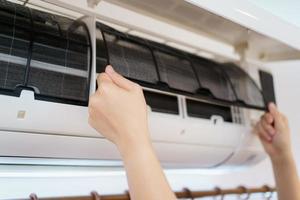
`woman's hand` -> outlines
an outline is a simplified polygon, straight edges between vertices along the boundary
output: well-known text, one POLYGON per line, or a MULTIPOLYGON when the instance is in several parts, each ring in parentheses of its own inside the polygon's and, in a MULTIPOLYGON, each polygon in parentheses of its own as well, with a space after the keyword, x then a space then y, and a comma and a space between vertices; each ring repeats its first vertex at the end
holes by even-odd
POLYGON ((287 119, 284 115, 279 112, 275 104, 271 103, 269 106, 269 113, 264 114, 261 119, 256 126, 256 131, 260 138, 265 150, 269 155, 271 159, 272 163, 273 170, 275 177, 277 192, 277 196, 279 200, 300 200, 300 185, 295 162, 292 154, 290 136, 290 132, 287 119))
POLYGON ((156 199, 171 200, 175 200, 176 198, 169 185, 164 175, 161 167, 150 142, 149 136, 147 114, 147 108, 141 87, 138 85, 124 78, 113 70, 112 66, 107 66, 105 72, 100 74, 97 79, 99 88, 90 98, 89 107, 89 124, 104 136, 111 141, 116 144, 121 154, 126 172, 130 191, 131 199, 136 200, 151 200, 156 199))
POLYGON ((281 113, 278 110, 274 103, 269 103, 269 112, 264 114, 261 119, 257 124, 255 129, 260 138, 265 150, 273 161, 285 158, 291 156, 291 151, 290 132, 287 118, 281 113))
POLYGON ((120 150, 121 154, 130 147, 134 147, 138 145, 144 145, 150 143, 148 130, 147 109, 142 89, 139 85, 124 78, 116 72, 115 72, 111 66, 107 66, 105 72, 100 74, 97 79, 98 89, 90 98, 89 105, 89 124, 105 137, 114 143, 120 150))

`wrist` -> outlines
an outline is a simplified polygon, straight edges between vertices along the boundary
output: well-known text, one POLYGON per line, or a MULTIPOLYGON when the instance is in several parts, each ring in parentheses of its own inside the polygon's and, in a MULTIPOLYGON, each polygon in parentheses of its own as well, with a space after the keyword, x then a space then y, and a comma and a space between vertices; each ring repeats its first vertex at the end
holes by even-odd
POLYGON ((123 159, 123 160, 132 155, 138 153, 142 153, 153 149, 152 146, 150 139, 146 138, 137 137, 135 138, 127 138, 121 141, 117 144, 116 144, 121 156, 123 159))
POLYGON ((293 158, 292 152, 290 151, 288 151, 281 154, 272 156, 270 158, 273 165, 279 165, 293 162, 294 159, 293 158))

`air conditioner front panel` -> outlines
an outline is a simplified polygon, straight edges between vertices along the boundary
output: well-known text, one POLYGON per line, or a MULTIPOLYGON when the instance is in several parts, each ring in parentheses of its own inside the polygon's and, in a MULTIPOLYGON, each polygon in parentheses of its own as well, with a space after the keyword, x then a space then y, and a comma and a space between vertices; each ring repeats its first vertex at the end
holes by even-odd
POLYGON ((82 159, 91 159, 114 160, 119 160, 120 158, 119 154, 115 146, 108 141, 104 139, 98 138, 78 137, 72 136, 63 136, 42 134, 38 134, 22 132, 5 132, 1 131, 0 134, 1 135, 0 156, 7 157, 49 158, 82 159))
POLYGON ((241 139, 244 134, 249 132, 249 128, 245 127, 241 125, 219 121, 215 123, 211 120, 199 119, 193 118, 189 118, 186 122, 186 135, 192 143, 221 146, 222 147, 236 147, 241 141, 241 139))
POLYGON ((253 133, 251 129, 246 132, 242 136, 241 140, 234 153, 229 159, 224 162, 222 166, 226 168, 226 167, 239 166, 249 166, 254 165, 260 162, 266 158, 267 158, 267 155, 264 150, 260 140, 259 140, 258 136, 253 133))
POLYGON ((182 118, 178 115, 166 114, 164 113, 150 112, 148 116, 149 126, 151 137, 153 140, 162 141, 176 141, 180 138, 181 142, 185 142, 181 136, 182 131, 185 129, 185 125, 182 118))
MULTIPOLYGON (((0 152, 0 161, 1 163, 1 158, 14 157, 16 163, 18 158, 32 158, 37 160, 35 163, 39 164, 38 159, 54 159, 53 165, 55 163, 55 159, 64 159, 64 162, 56 162, 57 165, 69 165, 68 160, 77 159, 87 161, 86 165, 89 165, 88 160, 108 160, 115 161, 120 160, 120 156, 115 146, 106 139, 68 136, 63 136, 42 134, 7 132, 1 131, 0 152)), ((158 155, 160 161, 167 167, 212 167, 220 163, 232 153, 232 149, 228 148, 221 148, 213 146, 191 145, 171 143, 161 142, 154 142, 153 145, 158 155)))
POLYGON ((164 166, 180 168, 181 167, 204 168, 213 167, 221 164, 232 154, 233 150, 232 148, 228 148, 217 146, 211 145, 213 146, 207 145, 195 145, 175 143, 162 143, 154 142, 153 144, 159 158, 164 166))
MULTIPOLYGON (((33 92, 29 91, 23 91, 21 97, 0 96, 2 102, 1 106, 2 114, 1 118, 6 119, 1 122, 1 130, 34 132, 39 133, 77 136, 92 137, 101 137, 101 135, 92 128, 89 125, 87 121, 88 117, 88 112, 87 107, 81 106, 74 106, 65 104, 53 103, 44 101, 34 100, 33 92)), ((236 145, 240 134, 246 130, 241 126, 229 123, 214 124, 212 120, 199 119, 193 118, 185 120, 179 115, 160 113, 149 111, 149 123, 152 141, 156 141, 177 142, 189 144, 220 145, 232 147, 236 145), (226 135, 226 141, 223 140, 225 133, 226 135)))
POLYGON ((1 106, 0 120, 1 118, 0 126, 1 130, 20 131, 42 133, 47 133, 65 135, 73 135, 91 137, 100 137, 100 134, 88 125, 88 109, 84 106, 77 106, 65 104, 55 103, 45 101, 35 100, 34 95, 32 91, 23 91, 20 97, 16 97, 0 95, 1 106))
POLYGON ((241 125, 219 121, 216 123, 212 120, 193 118, 184 119, 178 116, 174 116, 166 114, 156 113, 149 113, 149 125, 150 129, 151 137, 154 141, 166 141, 170 142, 187 144, 210 145, 233 148, 238 145, 241 139, 244 134, 249 132, 249 128, 247 128, 241 125))
MULTIPOLYGON (((3 103, 1 104, 3 121, 1 121, 1 130, 34 132, 39 133, 47 133, 63 135, 70 135, 88 137, 101 137, 101 135, 88 125, 87 121, 88 117, 88 111, 87 107, 81 106, 74 106, 66 104, 62 104, 43 101, 38 100, 34 100, 34 94, 30 91, 23 91, 21 97, 2 96, 0 97, 3 103)), ((237 145, 242 134, 248 131, 244 126, 219 120, 215 122, 211 119, 205 119, 189 117, 183 118, 178 114, 171 114, 149 111, 149 124, 152 141, 156 141, 177 142, 189 144, 217 145, 233 147, 237 145)))
POLYGON ((233 156, 221 165, 224 168, 230 168, 234 166, 246 167, 254 165, 258 163, 267 158, 267 156, 265 152, 264 151, 252 150, 240 150, 234 154, 233 155, 233 156))
MULTIPOLYGON (((89 137, 103 137, 91 127, 89 125, 87 121, 88 117, 88 111, 87 107, 47 102, 46 101, 34 100, 33 92, 29 91, 23 91, 21 97, 0 96, 2 102, 1 107, 1 118, 6 120, 1 121, 0 126, 1 130, 35 132, 40 133, 89 137)), ((160 113, 149 111, 149 124, 152 141, 178 142, 190 144, 194 144, 232 146, 236 146, 241 134, 246 131, 244 127, 235 124, 223 122, 218 122, 218 124, 214 124, 212 120, 192 118, 186 120, 178 115, 160 113), (226 137, 223 136, 227 133, 226 137)))

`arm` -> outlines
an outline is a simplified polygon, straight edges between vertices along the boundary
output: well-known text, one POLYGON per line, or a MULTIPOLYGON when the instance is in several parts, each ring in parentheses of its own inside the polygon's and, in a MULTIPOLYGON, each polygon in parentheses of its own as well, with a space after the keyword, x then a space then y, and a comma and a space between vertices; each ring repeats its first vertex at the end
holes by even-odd
POLYGON ((153 149, 149 135, 147 115, 147 108, 141 87, 138 85, 124 78, 113 70, 112 66, 108 66, 104 72, 99 75, 97 79, 99 88, 90 98, 89 107, 89 122, 91 126, 116 145, 120 153, 123 160, 127 176, 131 198, 134 200, 150 200, 157 199, 172 200, 176 199, 165 177, 162 169, 153 149))
POLYGON ((265 150, 270 157, 272 163, 276 184, 278 195, 278 200, 300 200, 300 184, 295 162, 292 154, 290 138, 290 131, 288 125, 288 121, 286 117, 277 110, 275 104, 271 103, 269 106, 269 113, 264 114, 259 122, 256 127, 256 131, 260 138, 265 150))

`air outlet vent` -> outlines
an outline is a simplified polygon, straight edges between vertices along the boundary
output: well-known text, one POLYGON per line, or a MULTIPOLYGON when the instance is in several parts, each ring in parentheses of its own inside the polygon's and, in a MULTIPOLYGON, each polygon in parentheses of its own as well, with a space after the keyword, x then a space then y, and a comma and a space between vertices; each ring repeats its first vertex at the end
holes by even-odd
POLYGON ((224 121, 228 122, 232 122, 233 121, 230 107, 223 106, 219 105, 210 104, 210 103, 203 102, 187 99, 186 100, 187 112, 188 116, 193 117, 201 118, 206 119, 210 119, 214 116, 218 116, 222 117, 224 121))
POLYGON ((147 105, 149 105, 150 106, 152 111, 157 112, 172 114, 174 114, 178 115, 179 113, 178 102, 178 98, 175 96, 167 95, 165 94, 148 91, 144 91, 144 95, 146 100, 147 105))

